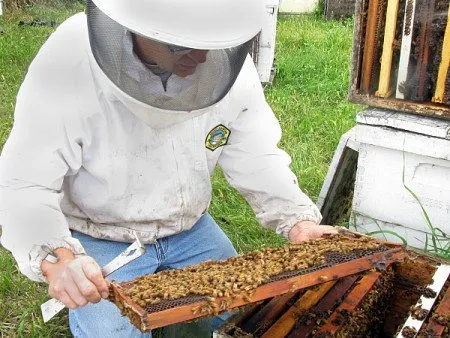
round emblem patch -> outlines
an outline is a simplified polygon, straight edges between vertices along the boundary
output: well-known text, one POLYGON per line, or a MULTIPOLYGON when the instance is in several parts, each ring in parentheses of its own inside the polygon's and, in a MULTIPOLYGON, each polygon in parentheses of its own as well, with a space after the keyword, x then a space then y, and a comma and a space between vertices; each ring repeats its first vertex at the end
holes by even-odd
POLYGON ((222 146, 226 144, 227 144, 231 132, 228 128, 221 124, 213 128, 208 134, 205 141, 205 145, 209 150, 213 151, 222 146))

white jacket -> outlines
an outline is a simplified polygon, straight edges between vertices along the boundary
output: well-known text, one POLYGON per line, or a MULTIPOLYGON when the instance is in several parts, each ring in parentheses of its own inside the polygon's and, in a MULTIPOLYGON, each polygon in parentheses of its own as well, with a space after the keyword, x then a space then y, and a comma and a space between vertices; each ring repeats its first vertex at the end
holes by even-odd
POLYGON ((289 168, 290 157, 277 147, 281 134, 280 127, 264 96, 255 67, 249 57, 228 96, 213 106, 189 113, 159 110, 137 102, 116 88, 98 67, 90 51, 85 15, 80 13, 65 21, 43 46, 30 66, 17 97, 14 126, 0 158, 0 224, 3 228, 1 244, 12 252, 22 272, 31 279, 44 281, 39 265, 47 253, 59 247, 70 248, 76 255, 85 252, 78 241, 71 237, 69 228, 100 238, 128 242, 132 241, 131 231, 135 229, 146 243, 190 229, 208 208, 211 198, 210 176, 218 163, 228 182, 242 194, 252 207, 261 223, 286 236, 295 223, 302 220, 320 221, 319 211, 310 199, 299 189, 296 178, 289 168), (215 143, 208 135, 217 127, 231 132, 226 144, 210 151, 205 145, 205 140, 215 143))

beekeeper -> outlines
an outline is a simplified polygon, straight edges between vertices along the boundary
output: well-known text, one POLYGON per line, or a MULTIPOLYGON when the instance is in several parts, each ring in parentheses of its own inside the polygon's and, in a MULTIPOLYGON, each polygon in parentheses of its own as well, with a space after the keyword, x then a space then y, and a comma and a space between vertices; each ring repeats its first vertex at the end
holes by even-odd
POLYGON ((262 4, 259 0, 180 1, 172 0, 88 0, 86 13, 77 14, 67 20, 50 36, 33 61, 17 96, 14 126, 1 155, 0 168, 0 223, 3 227, 1 244, 12 252, 22 273, 33 280, 48 282, 50 296, 60 299, 70 310, 70 329, 76 337, 121 337, 139 334, 110 302, 101 299, 108 295, 108 287, 99 267, 109 262, 133 241, 132 230, 136 231, 149 248, 145 255, 113 274, 111 278, 119 281, 130 280, 140 275, 189 265, 208 259, 222 259, 236 254, 233 246, 208 213, 211 196, 211 176, 218 163, 228 182, 246 198, 262 224, 296 242, 318 237, 333 231, 331 227, 317 225, 321 217, 314 203, 299 189, 296 178, 289 168, 290 157, 277 147, 281 134, 280 126, 266 101, 252 60, 248 55, 251 42, 261 29, 262 4), (58 263, 50 263, 44 259, 51 252, 59 258, 58 263))

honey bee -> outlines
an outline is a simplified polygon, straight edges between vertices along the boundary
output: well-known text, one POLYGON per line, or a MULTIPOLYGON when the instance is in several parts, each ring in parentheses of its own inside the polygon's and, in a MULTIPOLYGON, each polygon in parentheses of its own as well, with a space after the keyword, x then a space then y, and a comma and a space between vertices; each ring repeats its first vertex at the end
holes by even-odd
MULTIPOLYGON (((338 234, 320 240, 312 240, 305 243, 280 247, 268 248, 221 261, 209 261, 188 267, 174 270, 166 270, 153 274, 140 277, 131 282, 131 286, 124 289, 126 294, 135 302, 142 307, 149 304, 154 304, 171 299, 177 299, 191 295, 199 295, 209 297, 207 301, 209 305, 205 308, 194 310, 210 313, 215 313, 231 306, 230 299, 242 298, 251 303, 251 296, 259 286, 267 282, 273 277, 288 271, 297 271, 326 263, 326 255, 330 252, 349 253, 355 250, 376 248, 378 244, 367 239, 361 240, 347 239, 338 234), (213 300, 218 297, 222 298, 219 305, 213 300)), ((325 282, 326 276, 321 277, 325 282)))

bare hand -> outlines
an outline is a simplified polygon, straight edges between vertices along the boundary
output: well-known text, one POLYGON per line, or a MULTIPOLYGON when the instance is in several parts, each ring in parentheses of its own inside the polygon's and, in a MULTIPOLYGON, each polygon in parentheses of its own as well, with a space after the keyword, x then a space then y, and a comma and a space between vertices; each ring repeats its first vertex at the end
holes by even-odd
POLYGON ((55 253, 58 257, 58 263, 51 263, 44 260, 41 265, 42 270, 49 283, 48 292, 50 296, 59 300, 67 307, 72 309, 86 305, 88 302, 97 303, 103 298, 108 298, 108 283, 104 278, 99 266, 92 257, 87 256, 75 257, 70 250, 63 248, 55 249, 55 253))
POLYGON ((336 234, 339 232, 331 226, 325 225, 319 225, 314 222, 310 221, 301 221, 294 226, 289 233, 289 241, 294 244, 300 243, 307 240, 316 239, 321 237, 326 234, 336 234))

